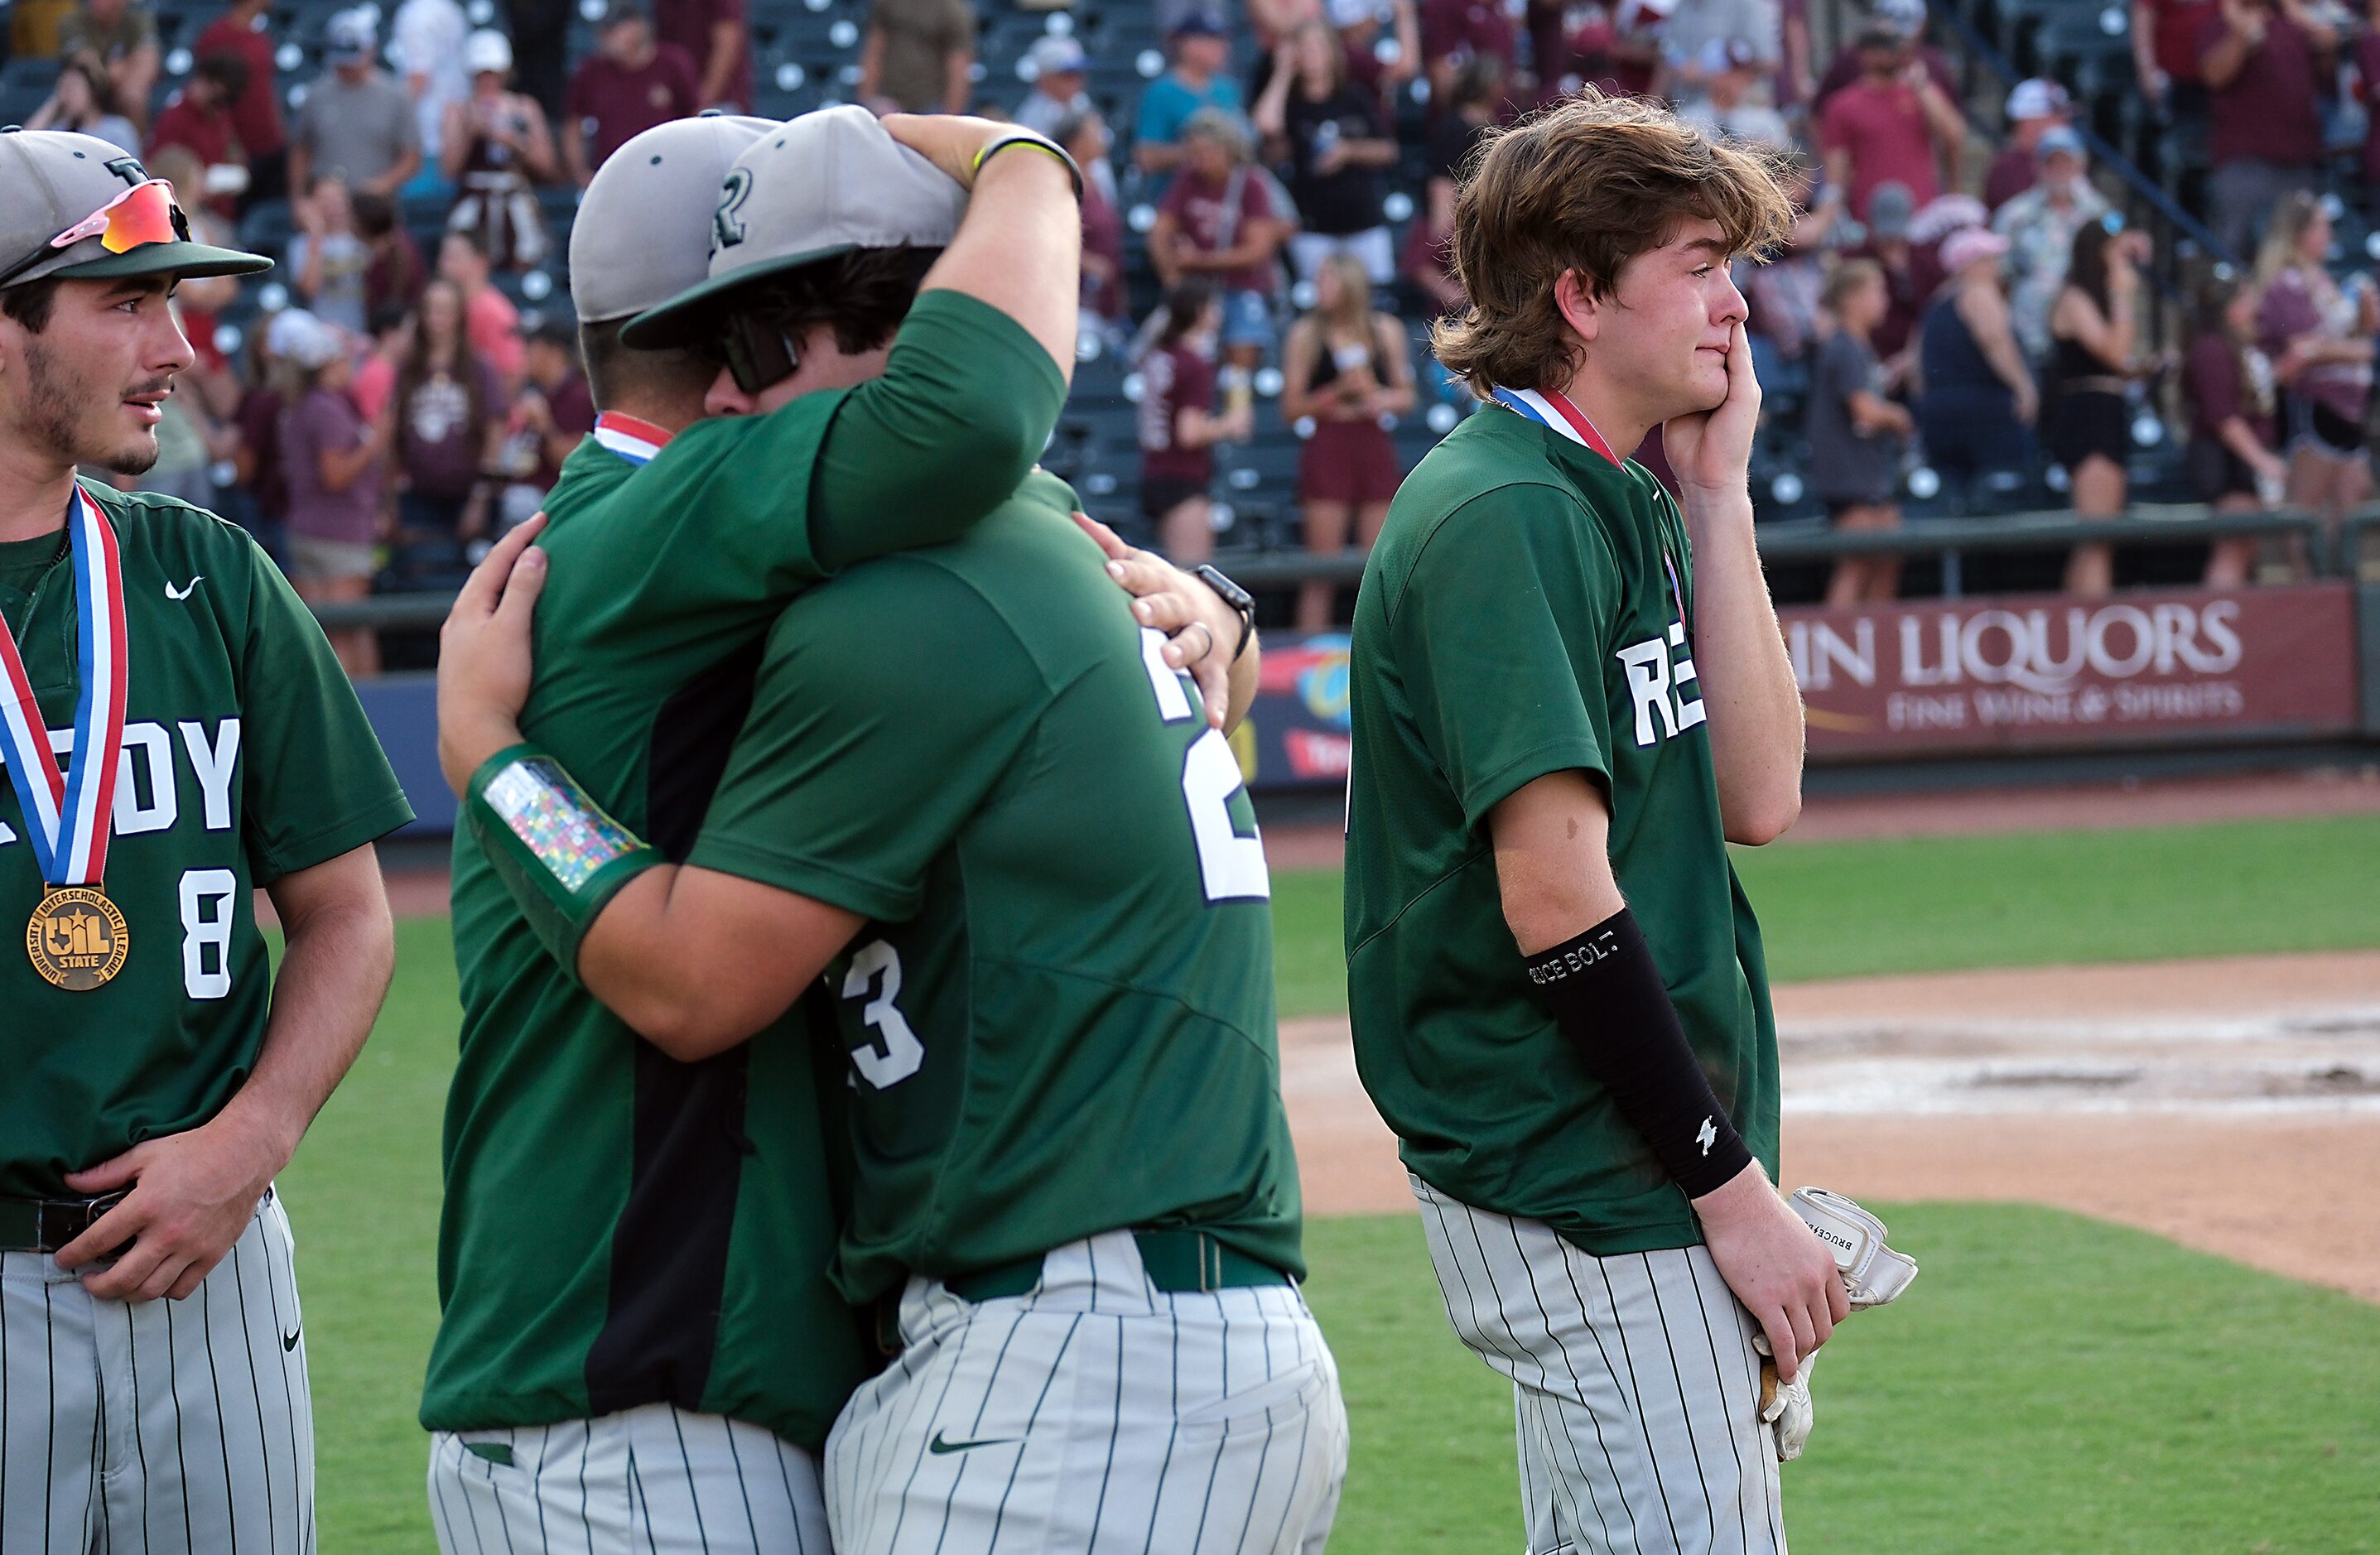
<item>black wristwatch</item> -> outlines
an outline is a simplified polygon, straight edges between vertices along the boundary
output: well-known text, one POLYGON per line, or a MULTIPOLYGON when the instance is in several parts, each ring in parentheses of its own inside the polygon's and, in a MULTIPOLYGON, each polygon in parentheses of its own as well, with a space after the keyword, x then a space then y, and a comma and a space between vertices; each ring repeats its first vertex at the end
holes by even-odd
POLYGON ((1239 638, 1231 661, 1234 663, 1245 651, 1253 634, 1255 601, 1248 592, 1211 565, 1200 564, 1190 570, 1239 615, 1241 623, 1239 638))

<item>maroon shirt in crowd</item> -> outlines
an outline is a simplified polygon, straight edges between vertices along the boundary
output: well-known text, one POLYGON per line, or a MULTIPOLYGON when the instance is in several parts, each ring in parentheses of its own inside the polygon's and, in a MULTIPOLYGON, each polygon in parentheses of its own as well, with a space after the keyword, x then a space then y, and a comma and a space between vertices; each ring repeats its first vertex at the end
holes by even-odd
POLYGON ((2242 381, 2238 354, 2231 341, 2220 332, 2208 332, 2192 344, 2185 360, 2183 383, 2190 413, 2192 438, 2218 443, 2222 427, 2234 415, 2243 419, 2260 441, 2269 446, 2272 430, 2267 417, 2258 415, 2248 398, 2247 386, 2242 381))
POLYGON ((694 67, 698 89, 711 55, 711 29, 719 22, 735 22, 740 36, 735 64, 729 76, 725 97, 737 107, 748 111, 754 96, 749 30, 746 24, 745 0, 654 0, 653 21, 656 39, 683 50, 694 67))
POLYGON ((1497 56, 1510 69, 1516 58, 1514 29, 1504 7, 1495 0, 1423 0, 1418 19, 1424 59, 1433 62, 1462 52, 1497 56))
POLYGON ((1591 19, 1566 41, 1561 70, 1540 81, 1538 102, 1542 104, 1576 89, 1573 84, 1593 85, 1608 94, 1648 95, 1659 63, 1658 54, 1640 48, 1628 48, 1608 19, 1591 19))
POLYGON ((2136 4, 2150 12, 2153 19, 2154 56, 2156 66, 2176 84, 2197 84, 2203 80, 2200 43, 2209 20, 2219 18, 2219 0, 2136 0, 2136 4))
MULTIPOLYGON (((1820 80, 1813 98, 1813 108, 1821 108, 1832 95, 1859 79, 1863 76, 1856 44, 1846 44, 1838 50, 1820 80)), ((1964 99, 1958 78, 1946 55, 1931 45, 1919 44, 1915 55, 1925 67, 1930 79, 1950 102, 1957 103, 1964 99)))
POLYGON ((427 285, 427 269, 418 244, 403 227, 397 227, 390 233, 384 243, 374 245, 364 273, 366 316, 388 303, 414 304, 427 285))
POLYGON ((343 490, 333 492, 323 485, 319 456, 324 452, 346 453, 359 447, 366 435, 366 426, 346 396, 317 387, 280 417, 280 458, 288 494, 286 522, 292 534, 333 541, 368 543, 378 538, 381 503, 385 484, 385 456, 378 456, 343 490))
MULTIPOLYGON (((1160 206, 1160 213, 1171 215, 1194 247, 1209 254, 1236 247, 1246 239, 1251 223, 1281 218, 1270 199, 1269 182, 1253 169, 1245 169, 1217 184, 1207 182, 1186 168, 1175 177, 1160 206), (1231 188, 1235 182, 1239 187, 1236 222, 1231 217, 1231 188)), ((1270 296, 1277 288, 1278 266, 1271 261, 1211 276, 1216 285, 1226 289, 1253 291, 1270 296)))
POLYGON ((2380 182, 2380 31, 2367 30, 2357 41, 2356 51, 2357 67, 2362 83, 2368 115, 2363 161, 2364 176, 2367 182, 2380 182))
MULTIPOLYGON (((2211 90, 2209 154, 2212 164, 2254 159, 2287 166, 2310 167, 2319 163, 2322 142, 2315 51, 2311 36, 2281 11, 2267 10, 2265 40, 2250 52, 2229 84, 2211 90)), ((2226 37, 2228 30, 2219 13, 2207 19, 2201 31, 2198 50, 2202 61, 2226 37)))
POLYGON ((1864 221, 1873 189, 1884 182, 1900 182, 1910 191, 1914 208, 1922 209, 1939 193, 1935 141, 1914 89, 1897 79, 1882 86, 1864 79, 1836 92, 1827 103, 1822 117, 1823 143, 1830 150, 1846 150, 1850 160, 1850 206, 1854 216, 1864 221))
MULTIPOLYGON (((584 375, 573 371, 545 397, 554 429, 560 433, 586 435, 593 431, 598 414, 584 375)), ((550 490, 559 480, 559 465, 540 442, 540 467, 535 477, 536 483, 550 490)))
POLYGON ((279 523, 287 516, 287 489, 281 462, 279 424, 283 406, 279 392, 268 386, 252 386, 244 391, 234 414, 243 447, 250 454, 252 471, 247 486, 259 517, 266 523, 279 523))
POLYGON ((148 150, 152 155, 165 147, 178 145, 188 149, 205 167, 237 160, 231 154, 237 130, 230 115, 221 109, 202 109, 189 100, 187 91, 177 91, 157 115, 151 128, 148 150))
POLYGON ((280 151, 285 144, 285 133, 275 87, 274 43, 268 30, 244 26, 228 15, 219 18, 200 33, 193 53, 199 59, 219 52, 237 55, 249 66, 249 79, 239 98, 230 107, 230 116, 240 143, 252 160, 280 151))
POLYGON ((1081 202, 1082 248, 1086 255, 1098 255, 1107 261, 1111 271, 1107 278, 1093 280, 1087 269, 1083 280, 1083 304, 1103 318, 1121 321, 1128 317, 1123 285, 1124 260, 1123 218, 1116 206, 1105 198, 1097 185, 1087 183, 1081 202))
POLYGON ((1213 362, 1185 343, 1150 352, 1142 363, 1143 392, 1138 409, 1138 430, 1144 479, 1177 480, 1203 485, 1212 478, 1213 462, 1212 447, 1184 448, 1176 443, 1179 412, 1184 408, 1211 413, 1215 403, 1216 375, 1213 362))
POLYGON ((590 124, 588 169, 597 168, 623 143, 646 129, 673 119, 694 115, 705 105, 698 101, 699 71, 686 51, 669 43, 659 43, 652 59, 642 68, 630 71, 601 53, 589 54, 571 79, 565 97, 565 122, 571 125, 590 124))
POLYGON ((1982 198, 1987 208, 1996 211, 2008 200, 2032 188, 2038 180, 2038 159, 2035 152, 2011 147, 1999 152, 1988 167, 1982 198))
MULTIPOLYGON (((459 379, 441 371, 425 379, 398 407, 398 456, 410 491, 448 501, 467 496, 480 477, 486 433, 484 421, 473 419, 470 388, 459 379)), ((507 402, 500 377, 485 361, 474 361, 478 378, 478 403, 485 415, 500 419, 507 402)))

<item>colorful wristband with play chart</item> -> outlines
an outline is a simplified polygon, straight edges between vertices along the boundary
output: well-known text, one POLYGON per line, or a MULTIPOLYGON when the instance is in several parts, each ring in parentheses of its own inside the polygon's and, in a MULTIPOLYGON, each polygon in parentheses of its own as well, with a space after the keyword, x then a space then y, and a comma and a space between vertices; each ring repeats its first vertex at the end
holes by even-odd
POLYGON ((540 942, 575 979, 578 944, 614 893, 644 870, 665 861, 659 853, 597 806, 555 759, 526 743, 497 752, 472 775, 463 807, 467 825, 540 942))

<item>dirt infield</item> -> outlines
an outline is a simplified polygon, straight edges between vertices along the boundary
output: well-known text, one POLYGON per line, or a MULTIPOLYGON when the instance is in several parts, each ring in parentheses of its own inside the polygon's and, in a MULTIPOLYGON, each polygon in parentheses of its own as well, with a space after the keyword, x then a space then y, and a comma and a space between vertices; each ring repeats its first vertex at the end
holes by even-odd
MULTIPOLYGON (((2185 1244, 2380 1302, 2380 951, 1876 978, 1782 986, 1777 990, 1785 1087, 1784 1179, 1882 1199, 1997 1199, 2048 1203, 2146 1228, 2185 1244)), ((1803 840, 2133 826, 2380 811, 2380 772, 2333 770, 1988 792, 1942 792, 1812 800, 1793 835, 1803 840)), ((1411 1209, 1393 1141, 1357 1081, 1343 1017, 1283 1024, 1283 1087, 1298 1145, 1307 1209, 1319 1214, 1411 1209)), ((1342 841, 1336 825, 1268 827, 1267 854, 1274 868, 1336 867, 1342 841)), ((443 868, 391 871, 391 898, 400 917, 443 913, 448 903, 443 868)))
MULTIPOLYGON (((1784 1178, 1879 1199, 1998 1199, 2047 1203, 2143 1227, 2190 1245, 2380 1302, 2380 1199, 2355 1185, 2380 1182, 2380 952, 1853 979, 1781 987, 1777 993, 1784 1077, 1784 1178)), ((1309 1209, 1320 1213, 1406 1209, 1412 1205, 1392 1141, 1358 1084, 1342 1019, 1284 1023, 1283 1077, 1309 1209)))

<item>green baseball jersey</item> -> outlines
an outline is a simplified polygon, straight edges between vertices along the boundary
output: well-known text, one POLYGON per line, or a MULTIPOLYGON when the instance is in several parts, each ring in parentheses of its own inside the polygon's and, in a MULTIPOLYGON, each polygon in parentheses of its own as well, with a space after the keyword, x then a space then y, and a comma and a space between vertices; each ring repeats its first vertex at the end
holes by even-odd
POLYGON ((1302 1274, 1295 1160, 1279 1094, 1267 871, 1235 759, 1184 677, 1162 664, 1160 635, 1137 628, 1098 550, 1068 519, 1075 497, 1062 481, 1039 474, 963 541, 862 565, 792 604, 771 635, 751 711, 689 862, 808 895, 871 919, 827 974, 850 1065, 855 1191, 836 1277, 855 1302, 894 1289, 907 1271, 938 1276, 990 1267, 1114 1228, 1189 1225, 1282 1269, 1302 1274))
MULTIPOLYGON (((273 991, 270 961, 254 919, 252 890, 365 844, 413 818, 348 681, 314 619, 265 554, 238 528, 176 499, 84 483, 115 531, 122 565, 127 650, 126 721, 103 886, 126 919, 127 959, 114 979, 91 991, 64 991, 39 977, 24 952, 23 927, 45 891, 13 783, 0 782, 0 1197, 67 1197, 64 1177, 144 1141, 207 1123, 246 1081, 261 1046, 273 991)), ((52 741, 67 771, 79 681, 76 584, 64 534, 0 545, 0 613, 14 633, 52 741)))
MULTIPOLYGON (((698 1064, 678 1063, 638 1038, 546 954, 466 828, 454 841, 454 924, 465 1020, 446 1116, 439 1278, 443 1310, 420 1415, 432 1430, 549 1424, 658 1402, 744 1419, 815 1448, 869 1360, 860 1324, 825 1277, 839 1226, 810 1041, 798 1014, 746 1044, 698 1064)), ((767 416, 698 421, 651 454, 600 430, 569 456, 547 502, 550 573, 535 620, 536 680, 521 723, 525 735, 562 760, 598 804, 674 858, 690 847, 747 704, 764 636, 785 601, 848 558, 950 537, 1004 501, 1038 455, 1064 396, 1056 365, 1018 324, 974 298, 931 291, 903 324, 884 376, 856 389, 812 393, 767 416)))
POLYGON ((1675 504, 1650 476, 1501 408, 1488 407, 1456 429, 1405 480, 1365 572, 1354 630, 1351 669, 1353 738, 1344 903, 1351 1013, 1359 1072, 1414 1173, 1477 1208, 1539 1220, 1594 1255, 1688 1245, 1701 1239, 1690 1205, 1536 1000, 1503 914, 1487 820, 1494 805, 1540 775, 1583 770, 1609 800, 1612 870, 1652 949, 1689 1040, 1740 1136, 1774 1174, 1778 1136, 1778 1060, 1759 930, 1725 850, 1706 725, 1693 662, 1693 589, 1688 536, 1675 504))

